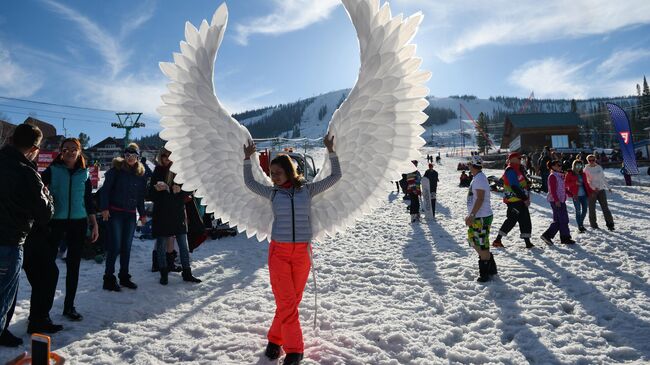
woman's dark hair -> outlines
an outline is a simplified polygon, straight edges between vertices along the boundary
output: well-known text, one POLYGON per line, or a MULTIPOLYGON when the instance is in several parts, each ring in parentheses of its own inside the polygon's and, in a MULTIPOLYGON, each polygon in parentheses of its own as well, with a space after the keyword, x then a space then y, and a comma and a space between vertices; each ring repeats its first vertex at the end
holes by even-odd
POLYGON ((552 161, 547 161, 547 167, 550 171, 552 168, 552 166, 557 165, 563 166, 560 160, 550 160, 552 161))
POLYGON ((80 140, 76 138, 67 138, 62 141, 60 148, 61 152, 57 156, 53 162, 54 163, 63 162, 63 146, 67 143, 74 143, 79 150, 80 154, 75 165, 75 168, 85 169, 87 165, 86 164, 86 160, 83 154, 83 149, 81 145, 80 140))
POLYGON ((162 165, 162 156, 166 156, 168 159, 171 153, 169 150, 164 147, 161 147, 158 152, 157 157, 156 155, 155 161, 158 165, 162 165))
POLYGON ((295 188, 300 188, 303 184, 303 180, 301 175, 299 175, 294 164, 289 156, 285 154, 280 154, 271 161, 270 165, 278 165, 283 169, 285 173, 288 178, 292 183, 295 188))
POLYGON ((42 139, 43 135, 41 131, 37 126, 29 124, 19 124, 15 129, 11 138, 11 144, 15 147, 19 149, 28 149, 34 147, 38 147, 42 139))

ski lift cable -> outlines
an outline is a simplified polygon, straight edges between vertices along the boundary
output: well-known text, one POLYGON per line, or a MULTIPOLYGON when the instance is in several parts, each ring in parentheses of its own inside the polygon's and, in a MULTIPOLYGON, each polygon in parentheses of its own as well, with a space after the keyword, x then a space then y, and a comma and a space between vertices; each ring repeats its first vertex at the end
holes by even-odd
MULTIPOLYGON (((40 114, 36 117, 41 116, 49 118, 54 118, 58 119, 65 118, 66 121, 77 121, 93 123, 107 125, 105 124, 109 124, 112 122, 104 121, 91 120, 87 119, 69 118, 64 116, 56 115, 44 114, 40 114)), ((0 112, 1 112, 9 114, 24 115, 26 113, 16 111, 4 110, 0 110, 0 112)))
MULTIPOLYGON (((67 119, 73 119, 67 117, 69 116, 86 118, 87 116, 86 115, 71 113, 52 110, 41 109, 35 108, 17 106, 6 104, 0 103, 0 107, 5 107, 17 109, 22 109, 30 111, 39 112, 53 113, 54 114, 61 115, 61 117, 65 117, 67 119)), ((110 121, 107 120, 103 122, 101 123, 111 123, 114 121, 110 121)), ((93 119, 91 120, 95 120, 97 119, 93 119)), ((92 119, 87 119, 90 120, 92 119)))
POLYGON ((487 134, 478 124, 474 119, 472 115, 469 112, 464 106, 461 102, 460 105, 462 110, 463 110, 473 123, 476 128, 480 131, 483 136, 487 141, 491 147, 494 147, 494 143, 491 140, 487 134))
MULTIPOLYGON (((72 105, 61 104, 48 102, 25 99, 9 97, 4 96, 0 96, 0 99, 12 101, 22 102, 49 106, 69 108, 75 109, 92 111, 101 112, 106 112, 114 114, 117 112, 115 110, 111 110, 91 107, 87 107, 72 105)), ((156 123, 153 120, 143 119, 145 122, 156 123)), ((56 112, 55 110, 51 112, 56 112)))

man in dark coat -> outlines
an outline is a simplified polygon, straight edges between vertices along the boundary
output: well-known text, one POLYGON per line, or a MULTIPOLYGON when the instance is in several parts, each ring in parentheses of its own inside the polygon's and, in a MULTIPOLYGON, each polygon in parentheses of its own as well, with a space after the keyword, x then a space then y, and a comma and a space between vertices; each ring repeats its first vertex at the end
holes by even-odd
POLYGON ((545 146, 543 151, 538 161, 539 170, 539 174, 541 178, 542 182, 542 191, 546 193, 548 192, 547 180, 550 173, 548 168, 546 164, 552 160, 552 159, 550 150, 548 146, 545 146))
POLYGON ((38 155, 40 143, 42 139, 42 133, 38 127, 26 124, 22 124, 16 127, 10 142, 0 150, 0 218, 0 328, 3 332, 0 336, 0 345, 15 347, 22 345, 22 340, 12 335, 8 330, 8 325, 11 319, 15 306, 20 270, 23 263, 23 245, 33 225, 46 225, 54 213, 54 208, 51 196, 44 185, 33 161, 38 155))
POLYGON ((433 217, 435 217, 435 204, 436 200, 437 184, 439 180, 437 171, 435 171, 432 163, 428 163, 428 168, 423 175, 429 180, 430 190, 431 204, 433 217))

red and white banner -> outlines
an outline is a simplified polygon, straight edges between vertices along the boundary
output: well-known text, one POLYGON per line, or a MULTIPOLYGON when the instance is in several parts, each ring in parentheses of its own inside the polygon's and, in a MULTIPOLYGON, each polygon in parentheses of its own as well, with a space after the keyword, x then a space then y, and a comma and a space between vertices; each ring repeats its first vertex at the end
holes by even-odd
POLYGON ((99 167, 94 165, 92 165, 88 167, 88 169, 90 176, 92 186, 95 190, 98 186, 99 180, 99 167))
POLYGON ((40 151, 37 160, 38 172, 41 173, 49 166, 56 157, 58 154, 58 152, 40 151))

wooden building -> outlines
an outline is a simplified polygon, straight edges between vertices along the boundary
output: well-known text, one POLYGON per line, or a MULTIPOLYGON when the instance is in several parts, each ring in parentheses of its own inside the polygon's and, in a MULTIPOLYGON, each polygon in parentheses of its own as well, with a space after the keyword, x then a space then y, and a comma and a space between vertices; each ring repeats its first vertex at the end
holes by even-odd
POLYGON ((577 113, 530 113, 528 114, 512 114, 506 117, 504 128, 503 136, 500 148, 512 151, 519 151, 525 153, 540 150, 545 146, 553 148, 575 148, 580 147, 580 131, 584 123, 577 113))

